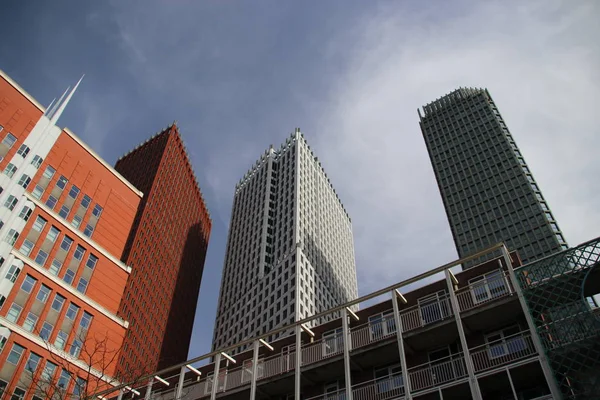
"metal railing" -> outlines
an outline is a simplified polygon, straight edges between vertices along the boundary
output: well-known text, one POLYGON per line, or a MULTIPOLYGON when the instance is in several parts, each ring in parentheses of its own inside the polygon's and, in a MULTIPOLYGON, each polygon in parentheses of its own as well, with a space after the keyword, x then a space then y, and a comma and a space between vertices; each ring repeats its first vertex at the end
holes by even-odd
POLYGON ((477 373, 504 365, 537 354, 530 334, 527 330, 526 331, 475 347, 470 350, 475 372, 477 373))
POLYGON ((459 306, 461 312, 467 311, 478 307, 501 298, 512 295, 514 291, 507 272, 503 272, 470 284, 466 287, 456 291, 456 295, 459 306))
POLYGON ((405 392, 404 381, 401 372, 384 377, 375 379, 357 384, 352 387, 353 400, 375 400, 398 399, 403 398, 405 392))
POLYGON ((419 366, 413 367, 408 370, 411 388, 411 393, 445 384, 467 377, 467 371, 463 353, 458 353, 453 355, 434 361, 423 364, 419 366))

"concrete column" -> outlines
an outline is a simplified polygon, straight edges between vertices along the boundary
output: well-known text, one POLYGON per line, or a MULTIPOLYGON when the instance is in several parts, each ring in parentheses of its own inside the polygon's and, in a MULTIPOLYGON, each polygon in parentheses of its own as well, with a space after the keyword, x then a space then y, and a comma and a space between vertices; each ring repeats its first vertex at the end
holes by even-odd
POLYGON ((255 400, 256 393, 257 379, 258 365, 257 367, 258 362, 260 345, 260 341, 256 340, 253 345, 253 355, 252 370, 251 385, 250 396, 250 400, 255 400))
POLYGON ((221 357, 221 353, 218 353, 215 357, 215 364, 213 376, 213 384, 211 392, 211 400, 215 400, 219 383, 219 373, 221 357))
POLYGON ((481 394, 477 379, 475 375, 472 361, 468 347, 460 314, 460 310, 454 289, 452 278, 449 270, 445 270, 446 280, 453 313, 455 317, 456 325, 458 330, 466 366, 469 377, 469 384, 473 400, 482 400, 481 394))
POLYGON ((180 372, 177 389, 176 392, 176 399, 181 399, 183 396, 183 388, 185 376, 186 368, 184 365, 182 368, 181 366, 180 372))
POLYGON ((397 300, 396 290, 392 290, 391 294, 392 298, 392 302, 396 329, 396 335, 400 360, 401 364, 405 393, 405 400, 412 400, 410 385, 410 380, 407 365, 405 354, 403 339, 403 330, 402 323, 399 311, 397 300))
POLYGON ((348 314, 346 308, 341 310, 343 326, 343 335, 344 357, 345 383, 345 387, 346 393, 345 398, 348 400, 353 400, 352 393, 351 373, 350 364, 350 341, 351 339, 349 334, 348 319, 348 314))
POLYGON ((122 400, 124 394, 124 390, 122 389, 120 389, 119 392, 117 399, 118 400, 122 400))
POLYGON ((301 382, 301 336, 302 330, 300 325, 296 325, 296 344, 295 371, 295 400, 300 400, 301 386, 300 388, 301 382))
POLYGON ((152 388, 154 380, 153 378, 150 378, 146 389, 145 400, 150 400, 152 392, 152 388))
POLYGON ((531 337, 539 357, 541 366, 546 380, 554 400, 559 400, 563 398, 562 394, 557 385, 554 375, 550 366, 533 320, 515 273, 512 267, 512 261, 509 252, 504 244, 501 249, 503 258, 507 267, 513 287, 516 292, 531 334, 531 337))

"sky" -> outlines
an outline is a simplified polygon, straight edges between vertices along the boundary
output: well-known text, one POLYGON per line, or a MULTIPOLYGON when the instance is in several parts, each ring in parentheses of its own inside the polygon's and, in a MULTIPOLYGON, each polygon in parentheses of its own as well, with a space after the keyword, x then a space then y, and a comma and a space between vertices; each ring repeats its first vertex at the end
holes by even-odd
POLYGON ((0 8, 0 68, 40 102, 47 105, 85 72, 85 79, 60 120, 112 165, 122 154, 177 120, 214 224, 197 307, 190 357, 209 353, 235 184, 270 144, 277 146, 299 126, 328 174, 353 221, 359 292, 363 295, 458 258, 418 122, 418 108, 461 86, 488 88, 571 246, 600 235, 599 180, 600 125, 597 120, 600 98, 600 3, 594 0, 466 1, 358 1, 350 0, 168 1, 164 0, 83 2, 78 1, 4 0, 0 8))

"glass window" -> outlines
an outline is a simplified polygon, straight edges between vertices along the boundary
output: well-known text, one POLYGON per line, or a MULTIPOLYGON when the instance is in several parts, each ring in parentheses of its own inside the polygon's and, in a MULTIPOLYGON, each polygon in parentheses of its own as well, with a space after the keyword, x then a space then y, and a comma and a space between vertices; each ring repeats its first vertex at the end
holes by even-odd
POLYGON ((83 234, 87 237, 91 237, 93 233, 94 229, 90 224, 87 224, 84 230, 83 234))
POLYGON ((36 279, 29 275, 26 275, 26 276, 21 286, 21 290, 22 290, 30 294, 37 281, 36 279))
POLYGON ((68 181, 65 177, 61 175, 57 181, 55 185, 61 189, 64 189, 68 181))
POLYGON ((57 368, 57 365, 49 361, 46 361, 46 364, 43 371, 41 375, 42 379, 48 381, 52 379, 53 378, 57 368))
POLYGON ((53 325, 48 322, 44 322, 40 331, 40 337, 45 340, 49 340, 53 330, 53 325))
POLYGON ((81 201, 81 206, 86 209, 88 208, 90 203, 91 203, 91 199, 87 194, 85 195, 84 195, 81 201))
POLYGON ((72 284, 73 281, 75 276, 75 272, 69 269, 67 269, 63 278, 64 281, 68 284, 72 284))
POLYGON ((26 221, 29 219, 33 211, 32 209, 27 206, 24 206, 21 211, 18 217, 26 221))
POLYGON ((80 293, 85 294, 86 290, 87 290, 88 282, 86 279, 82 278, 80 278, 77 287, 77 289, 80 293))
POLYGON ((20 272, 20 268, 12 264, 7 273, 8 274, 4 277, 9 280, 13 283, 15 282, 20 272))
POLYGON ((43 174, 43 177, 50 179, 53 177, 56 171, 52 166, 48 165, 47 166, 43 174))
POLYGON ((18 201, 16 197, 12 195, 9 195, 4 205, 10 210, 12 211, 16 205, 18 201))
POLYGON ((52 309, 58 312, 60 312, 66 299, 61 295, 57 293, 55 296, 55 297, 51 306, 52 309))
POLYGON ((32 161, 31 160, 31 164, 35 166, 35 168, 39 168, 43 161, 43 160, 39 155, 35 155, 32 161))
POLYGON ((17 152, 17 154, 23 157, 24 158, 26 157, 30 150, 28 146, 26 144, 22 144, 19 148, 17 152))
POLYGON ((5 238, 5 241, 11 245, 14 245, 20 233, 13 229, 10 229, 5 238))
POLYGON ((71 225, 76 229, 78 229, 80 227, 82 220, 82 218, 78 215, 74 215, 72 220, 71 225))
POLYGON ((24 174, 23 174, 19 180, 18 183, 19 186, 21 186, 26 189, 29 184, 31 182, 31 178, 28 175, 24 174))
POLYGON ((61 350, 65 348, 66 343, 68 339, 68 334, 61 330, 58 333, 54 343, 55 347, 56 347, 61 350))
POLYGON ((14 343, 10 353, 6 361, 14 365, 17 365, 25 349, 25 348, 16 343, 14 343))
POLYGON ((45 204, 51 209, 54 209, 55 205, 56 207, 57 200, 54 196, 50 195, 47 200, 45 204))
POLYGON ((70 373, 66 370, 64 368, 61 372, 58 382, 57 386, 63 389, 67 389, 69 385, 71 377, 70 373))
POLYGON ((24 322, 23 323, 23 328, 32 333, 38 320, 38 316, 30 312, 29 312, 24 322))
POLYGON ((49 269, 49 272, 56 276, 58 275, 60 271, 62 266, 62 262, 56 259, 54 259, 49 269))
POLYGON ((11 177, 13 176, 17 169, 17 167, 13 164, 9 162, 6 167, 3 173, 8 176, 11 177))
POLYGON ((47 222, 45 219, 38 215, 32 227, 32 229, 37 230, 35 231, 41 232, 44 228, 47 222))
POLYGON ((65 235, 62 242, 60 246, 62 250, 68 251, 73 243, 73 239, 65 235))
POLYGON ((90 325, 92 321, 93 317, 92 315, 85 311, 84 312, 82 318, 80 321, 80 327, 84 329, 87 329, 90 325))
POLYGON ((36 297, 37 300, 45 304, 48 299, 51 292, 51 289, 47 286, 43 284, 40 287, 40 288, 36 297))
POLYGON ((63 205, 60 210, 59 212, 59 216, 65 219, 66 219, 70 211, 70 208, 65 205, 63 205))
MULTIPOLYGON (((0 380, 0 398, 2 398, 2 396, 5 392, 6 388, 8 385, 8 383, 2 380, 0 380)), ((0 130, 1 132, 2 128, 0 125, 0 130)))
POLYGON ((21 246, 21 247, 19 250, 19 252, 28 257, 31 252, 34 245, 32 242, 27 239, 25 239, 21 246))
POLYGON ((15 303, 13 303, 6 316, 6 319, 14 323, 16 323, 19 317, 22 310, 21 306, 15 303))
POLYGON ((70 198, 76 199, 79 193, 80 193, 80 189, 77 186, 73 185, 72 186, 68 194, 70 198))
POLYGON ((73 393, 75 396, 79 396, 83 393, 85 393, 85 389, 87 384, 86 380, 80 377, 78 377, 77 376, 75 385, 73 389, 73 393))
POLYGON ((35 372, 41 360, 41 356, 38 355, 32 352, 31 352, 28 359, 26 367, 27 370, 31 372, 35 372))
POLYGON ((56 239, 60 233, 60 230, 55 227, 56 226, 51 226, 51 227, 47 235, 46 240, 48 240, 51 242, 55 242, 56 239))
POLYGON ((41 249, 40 249, 37 254, 34 261, 38 264, 42 266, 44 265, 47 259, 48 255, 48 253, 41 249))
POLYGON ((40 200, 45 189, 38 185, 36 185, 32 193, 32 196, 37 199, 40 200))
POLYGON ((70 303, 69 307, 66 313, 66 317, 72 320, 74 320, 76 317, 80 308, 76 305, 74 303, 70 303))
POLYGON ((25 396, 25 390, 18 387, 17 386, 14 390, 12 397, 11 395, 11 400, 23 400, 25 396))
POLYGON ((2 143, 8 147, 11 148, 17 140, 15 136, 9 132, 3 140, 2 143))
POLYGON ((92 214, 97 217, 100 217, 101 213, 102 213, 103 209, 99 204, 96 204, 93 210, 92 214))
POLYGON ((86 251, 86 249, 80 245, 77 245, 73 256, 78 260, 80 260, 81 261, 86 251))
POLYGON ((86 263, 86 267, 89 268, 93 270, 95 267, 98 261, 98 258, 94 255, 90 253, 88 259, 86 263))
POLYGON ((78 357, 81 351, 82 346, 82 342, 78 339, 75 339, 72 344, 70 349, 69 352, 73 357, 78 357))

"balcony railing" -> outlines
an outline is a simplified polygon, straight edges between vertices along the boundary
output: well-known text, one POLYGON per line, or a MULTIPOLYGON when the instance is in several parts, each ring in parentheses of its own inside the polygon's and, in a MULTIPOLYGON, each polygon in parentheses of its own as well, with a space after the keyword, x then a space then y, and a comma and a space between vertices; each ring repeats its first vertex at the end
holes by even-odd
POLYGON ((509 296, 514 292, 508 273, 502 272, 473 283, 468 286, 457 291, 456 295, 460 310, 462 312, 470 310, 495 300, 509 296))
POLYGON ((461 379, 467 376, 467 371, 465 361, 462 352, 445 358, 410 368, 408 371, 411 387, 411 392, 414 392, 445 384, 461 379))
POLYGON ((477 373, 504 365, 536 354, 536 352, 532 338, 528 331, 526 331, 476 347, 470 350, 475 373, 477 373))

